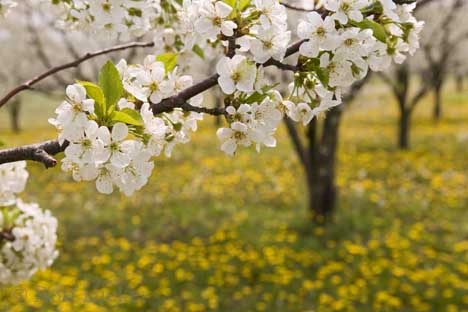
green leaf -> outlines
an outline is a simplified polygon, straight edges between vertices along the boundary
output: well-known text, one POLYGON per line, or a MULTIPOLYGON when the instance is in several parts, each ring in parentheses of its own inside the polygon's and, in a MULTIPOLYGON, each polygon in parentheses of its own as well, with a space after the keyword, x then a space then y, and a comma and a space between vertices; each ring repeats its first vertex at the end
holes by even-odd
POLYGON ((314 58, 307 61, 306 66, 307 71, 311 71, 315 72, 317 77, 324 86, 328 86, 329 84, 329 73, 327 69, 320 66, 320 61, 318 58, 314 58))
POLYGON ((238 17, 238 13, 243 11, 251 2, 251 0, 223 0, 223 2, 229 5, 233 9, 229 17, 231 19, 235 19, 238 17))
POLYGON ((237 0, 223 0, 223 2, 227 4, 233 8, 234 9, 236 9, 237 0))
POLYGON ((328 86, 329 84, 329 72, 325 69, 320 67, 320 66, 316 68, 316 70, 317 76, 320 81, 324 86, 328 86))
POLYGON ((205 59, 205 55, 203 49, 197 44, 196 43, 193 47, 192 51, 196 54, 202 59, 205 59))
POLYGON ((248 97, 245 101, 247 104, 260 103, 267 97, 267 95, 263 93, 255 92, 253 94, 248 97))
POLYGON ((239 10, 242 11, 243 11, 251 4, 251 0, 240 0, 239 6, 239 10))
POLYGON ((115 111, 112 116, 112 121, 115 122, 122 122, 129 125, 139 126, 143 126, 143 121, 141 115, 136 111, 132 109, 128 108, 124 108, 123 110, 119 111, 115 111))
POLYGON ((101 69, 99 76, 99 84, 102 89, 104 96, 106 100, 106 104, 104 112, 107 113, 113 110, 118 100, 123 96, 124 90, 120 75, 117 69, 114 64, 109 60, 101 69))
POLYGON ((3 218, 3 223, 4 223, 3 225, 6 229, 9 225, 9 214, 8 214, 6 209, 3 209, 1 210, 3 218))
POLYGON ((387 38, 387 34, 385 30, 384 26, 372 20, 368 19, 364 19, 363 21, 359 22, 351 22, 356 26, 362 29, 370 29, 373 31, 373 35, 380 41, 386 43, 387 38))
POLYGON ((98 118, 103 118, 105 114, 104 115, 105 112, 106 102, 104 94, 100 86, 97 85, 91 82, 85 81, 76 81, 85 88, 87 93, 88 97, 94 100, 95 102, 95 114, 96 114, 98 118))
POLYGON ((158 61, 162 62, 164 65, 167 73, 171 72, 176 66, 177 64, 177 59, 178 55, 177 53, 167 52, 169 53, 164 53, 157 56, 156 59, 158 61))

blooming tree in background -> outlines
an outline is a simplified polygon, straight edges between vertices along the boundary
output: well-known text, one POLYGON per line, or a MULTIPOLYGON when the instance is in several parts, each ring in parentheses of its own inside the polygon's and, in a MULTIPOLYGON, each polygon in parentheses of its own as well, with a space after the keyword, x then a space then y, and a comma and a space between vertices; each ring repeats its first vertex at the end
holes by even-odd
MULTIPOLYGON (((392 62, 401 63, 419 47, 418 35, 424 25, 412 16, 415 5, 412 1, 372 0, 320 0, 293 29, 289 29, 286 8, 295 8, 275 0, 186 0, 182 1, 132 0, 53 0, 62 9, 62 18, 57 27, 83 31, 113 40, 127 41, 144 35, 154 37, 153 42, 142 44, 134 43, 89 54, 65 66, 54 68, 9 92, 0 102, 0 107, 16 94, 42 79, 65 68, 76 66, 89 58, 118 50, 143 46, 154 48, 154 54, 148 55, 141 64, 128 64, 124 58, 115 65, 110 60, 102 67, 97 82, 79 81, 67 87, 65 100, 56 110, 56 116, 48 121, 59 130, 57 140, 0 151, 0 163, 13 163, 0 166, 5 185, 25 179, 24 163, 14 161, 33 160, 42 162, 48 167, 57 165, 53 155, 63 151, 65 155, 60 166, 77 181, 92 181, 100 193, 110 194, 116 189, 129 196, 143 187, 152 173, 155 159, 163 154, 170 157, 176 144, 187 144, 205 114, 224 116, 228 124, 216 132, 222 152, 233 157, 239 148, 254 147, 258 151, 276 146, 275 133, 284 116, 304 125, 342 102, 342 95, 355 82, 364 79, 368 72, 385 70, 392 62), (196 58, 203 61, 208 58, 218 59, 212 76, 197 81, 191 74, 191 66, 196 58), (269 68, 294 73, 286 94, 281 94, 279 84, 266 80, 265 71, 269 68), (204 105, 203 92, 218 85, 224 94, 224 108, 211 108, 204 105)), ((28 278, 34 271, 49 266, 56 256, 55 245, 56 220, 33 204, 27 205, 13 196, 25 186, 12 183, 12 187, 0 188, 0 198, 5 198, 0 230, 0 281, 13 282, 28 278)), ((0 12, 7 13, 17 5, 14 1, 0 0, 0 12)))

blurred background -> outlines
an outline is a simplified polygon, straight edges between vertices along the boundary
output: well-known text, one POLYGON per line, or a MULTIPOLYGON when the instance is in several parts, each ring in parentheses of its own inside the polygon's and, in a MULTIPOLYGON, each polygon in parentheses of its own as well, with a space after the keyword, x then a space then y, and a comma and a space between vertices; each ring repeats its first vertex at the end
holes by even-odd
MULTIPOLYGON (((52 211, 60 223, 60 256, 51 269, 38 274, 29 282, 13 287, 0 288, 0 311, 468 311, 468 66, 466 55, 468 48, 468 7, 465 1, 429 1, 418 8, 417 17, 427 22, 417 56, 385 73, 372 75, 347 93, 345 103, 303 128, 286 121, 278 133, 278 147, 260 152, 243 149, 232 160, 220 152, 214 132, 224 121, 207 115, 189 144, 177 148, 170 160, 160 156, 150 183, 133 197, 99 195, 91 183, 76 183, 58 167, 45 171, 41 164, 28 163, 31 175, 25 197, 52 211)), ((51 67, 74 59, 87 52, 115 44, 100 41, 78 32, 62 32, 53 26, 58 15, 49 9, 26 7, 14 11, 14 17, 0 21, 0 94, 51 67)), ((47 121, 63 99, 65 86, 77 79, 95 81, 100 66, 110 57, 115 61, 125 57, 129 63, 140 62, 152 49, 129 51, 91 60, 79 67, 52 77, 14 99, 0 111, 0 143, 4 148, 56 138, 57 132, 47 121)), ((196 67, 200 78, 214 71, 212 64, 196 67)), ((206 96, 207 105, 219 105, 219 94, 214 91, 206 96)), ((300 18, 301 14, 292 12, 292 18, 300 18)))

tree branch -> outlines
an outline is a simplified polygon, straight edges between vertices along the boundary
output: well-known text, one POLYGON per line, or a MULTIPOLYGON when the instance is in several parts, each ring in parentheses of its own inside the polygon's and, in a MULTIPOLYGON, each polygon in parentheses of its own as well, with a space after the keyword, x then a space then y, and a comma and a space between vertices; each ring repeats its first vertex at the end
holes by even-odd
MULTIPOLYGON (((288 3, 283 1, 279 1, 281 2, 279 3, 288 9, 295 11, 302 12, 316 12, 320 10, 314 9, 309 9, 291 4, 288 3)), ((395 3, 400 4, 409 4, 413 3, 417 1, 419 5, 424 6, 435 0, 418 0, 420 1, 414 0, 395 0, 395 3)))
POLYGON ((223 108, 212 108, 200 107, 194 106, 186 102, 180 108, 184 110, 185 111, 191 112, 204 113, 215 116, 225 115, 226 113, 225 109, 223 108))
POLYGON ((15 238, 11 232, 11 230, 7 231, 0 231, 0 243, 2 243, 2 240, 6 240, 7 241, 12 242, 16 239, 15 238))
POLYGON ((289 4, 285 2, 280 2, 280 4, 287 8, 291 10, 302 12, 313 12, 317 10, 312 9, 308 9, 301 7, 296 6, 291 4, 289 4))
POLYGON ((297 72, 299 71, 299 67, 297 66, 284 63, 281 62, 274 59, 272 59, 269 61, 269 65, 274 66, 282 70, 288 71, 297 72))
POLYGON ((418 91, 411 100, 409 104, 409 109, 412 110, 414 109, 419 102, 428 92, 430 88, 428 83, 423 82, 418 91))
POLYGON ((61 145, 57 140, 53 140, 40 143, 2 150, 0 152, 0 164, 8 163, 25 160, 30 160, 40 162, 44 164, 46 168, 54 167, 58 162, 52 156, 57 154, 65 150, 68 145, 68 141, 61 145))
MULTIPOLYGON (((185 89, 176 95, 168 98, 157 104, 152 104, 152 108, 154 115, 171 111, 175 108, 180 108, 184 110, 215 115, 221 115, 225 114, 224 108, 215 108, 213 109, 193 106, 187 103, 189 99, 217 85, 219 76, 217 73, 190 87, 185 89)), ((0 150, 0 164, 24 160, 31 160, 43 163, 47 168, 55 166, 57 162, 52 156, 61 152, 66 148, 66 144, 60 145, 56 140, 4 150, 0 150)), ((97 56, 134 47, 150 47, 154 45, 153 43, 132 43, 103 50, 88 54, 77 60, 54 68, 27 82, 17 87, 4 97, 0 102, 0 107, 15 95, 24 90, 29 89, 32 85, 45 78, 55 73, 64 69, 74 67, 88 59, 97 56)), ((306 40, 302 40, 293 44, 287 49, 285 58, 299 51, 299 47, 306 40)), ((271 59, 262 66, 275 66, 275 60, 271 59)))
POLYGON ((308 151, 306 150, 298 132, 296 126, 292 120, 288 117, 287 116, 283 119, 286 126, 292 142, 297 154, 298 154, 300 160, 304 167, 307 168, 310 166, 308 155, 308 151))
POLYGON ((129 44, 120 45, 90 53, 88 53, 77 59, 71 62, 61 65, 52 68, 35 77, 32 79, 25 82, 8 92, 4 97, 0 99, 0 107, 4 106, 11 98, 21 92, 29 89, 35 84, 41 81, 50 76, 69 68, 73 68, 88 60, 96 57, 114 52, 125 50, 133 48, 140 48, 153 47, 155 43, 151 42, 134 42, 129 44))
MULTIPOLYGON (((195 96, 204 92, 217 85, 219 76, 218 74, 213 74, 213 75, 190 87, 173 96, 163 100, 162 102, 156 104, 152 104, 152 108, 154 115, 158 114, 171 111, 175 108, 182 108, 183 104, 184 106, 188 100, 195 96)), ((302 40, 289 46, 285 54, 285 58, 294 54, 298 52, 301 44, 307 40, 302 40)), ((264 67, 277 66, 278 61, 271 58, 270 60, 263 64, 264 67)), ((258 64, 259 67, 262 64, 258 64)))

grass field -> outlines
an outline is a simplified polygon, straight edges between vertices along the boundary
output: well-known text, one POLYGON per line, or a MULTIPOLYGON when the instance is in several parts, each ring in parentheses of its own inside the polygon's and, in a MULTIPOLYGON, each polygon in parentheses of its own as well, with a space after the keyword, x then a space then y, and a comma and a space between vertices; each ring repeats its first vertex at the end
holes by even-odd
MULTIPOLYGON (((149 185, 133 197, 99 195, 91 184, 77 184, 57 168, 45 171, 40 165, 29 163, 31 174, 25 198, 39 202, 42 207, 52 210, 60 222, 60 257, 51 269, 36 275, 32 281, 15 287, 0 288, 0 311, 342 311, 468 311, 468 93, 446 92, 443 121, 435 126, 430 117, 430 99, 425 99, 416 113, 412 134, 412 151, 396 150, 396 104, 376 85, 361 96, 346 114, 342 128, 338 168, 339 206, 334 221, 326 226, 316 226, 308 222, 306 195, 301 168, 283 128, 279 133, 279 148, 258 153, 243 150, 232 161, 218 150, 212 121, 208 117, 190 144, 178 148, 171 159, 157 159, 155 172, 149 185)), ((5 111, 0 116, 0 139, 8 145, 33 142, 55 137, 56 133, 46 122, 56 104, 27 94, 23 122, 26 131, 17 136, 8 132, 5 111)))

